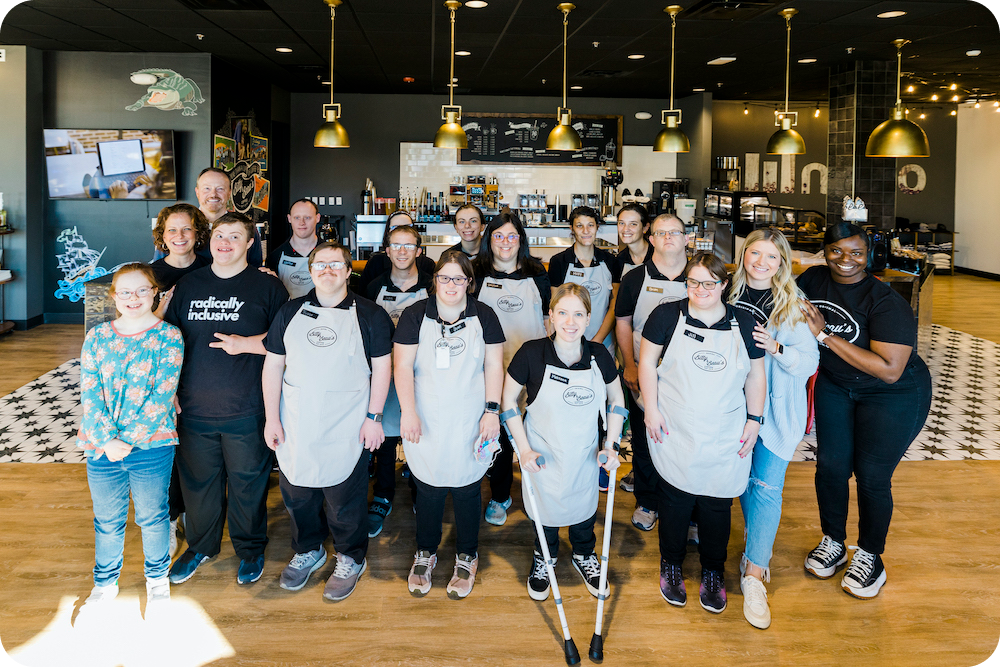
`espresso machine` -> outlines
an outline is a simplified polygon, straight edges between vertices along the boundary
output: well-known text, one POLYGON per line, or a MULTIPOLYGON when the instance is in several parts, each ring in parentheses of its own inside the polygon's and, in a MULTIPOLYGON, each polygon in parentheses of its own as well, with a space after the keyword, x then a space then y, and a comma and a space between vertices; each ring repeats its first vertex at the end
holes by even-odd
POLYGON ((602 187, 599 213, 604 218, 615 215, 615 209, 617 205, 617 188, 623 181, 623 174, 614 161, 609 161, 605 163, 605 171, 601 178, 602 187))

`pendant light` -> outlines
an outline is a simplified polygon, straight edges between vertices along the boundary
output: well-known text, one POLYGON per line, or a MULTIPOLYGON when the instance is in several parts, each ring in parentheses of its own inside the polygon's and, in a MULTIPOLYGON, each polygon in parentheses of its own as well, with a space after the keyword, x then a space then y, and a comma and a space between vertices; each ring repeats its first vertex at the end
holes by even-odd
POLYGON ((341 113, 341 105, 333 103, 334 91, 334 28, 336 7, 342 4, 342 0, 323 0, 330 7, 331 17, 330 99, 330 103, 322 105, 325 121, 317 131, 314 140, 314 147, 321 148, 347 148, 350 144, 347 131, 339 121, 341 113))
POLYGON ((868 139, 865 153, 866 157, 929 157, 929 147, 927 135, 917 124, 905 118, 900 93, 901 63, 901 48, 910 42, 904 39, 898 39, 893 42, 897 49, 897 93, 893 117, 877 126, 868 139))
POLYGON ((653 148, 654 152, 685 153, 690 151, 690 142, 687 136, 678 126, 681 122, 681 110, 674 108, 674 69, 675 47, 676 16, 683 8, 678 5, 672 5, 663 10, 671 16, 671 54, 670 77, 670 109, 661 111, 661 124, 667 125, 655 138, 653 148))
POLYGON ((582 141, 578 133, 571 125, 571 109, 567 108, 567 51, 568 29, 568 15, 576 6, 571 3, 565 2, 557 5, 557 9, 563 13, 563 71, 562 106, 558 108, 557 113, 558 124, 549 133, 546 144, 546 150, 573 151, 580 150, 582 146, 582 141))
POLYGON ((785 18, 786 26, 786 57, 785 80, 785 104, 783 112, 775 112, 775 125, 781 128, 772 135, 767 144, 766 153, 771 154, 804 154, 806 150, 803 138, 793 127, 797 125, 797 112, 790 112, 788 108, 790 67, 790 60, 791 18, 799 11, 793 8, 787 8, 778 13, 785 18))
POLYGON ((445 122, 438 130, 435 136, 433 145, 438 148, 464 149, 468 147, 467 135, 461 125, 461 106, 456 106, 453 102, 455 83, 454 67, 455 59, 455 12, 461 5, 460 0, 448 0, 444 3, 450 12, 451 36, 451 56, 450 75, 448 84, 449 90, 449 105, 442 105, 442 118, 445 122))

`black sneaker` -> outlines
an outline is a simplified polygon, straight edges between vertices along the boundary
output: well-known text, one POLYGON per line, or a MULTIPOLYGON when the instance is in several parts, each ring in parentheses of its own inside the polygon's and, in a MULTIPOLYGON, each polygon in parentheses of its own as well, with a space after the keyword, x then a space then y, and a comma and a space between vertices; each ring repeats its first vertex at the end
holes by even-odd
POLYGON ((367 519, 368 527, 368 538, 375 537, 381 533, 385 519, 392 512, 392 504, 387 499, 379 497, 375 497, 369 506, 367 519))
POLYGON ((837 542, 827 535, 824 535, 819 545, 810 552, 805 560, 805 567, 806 571, 821 579, 827 579, 833 576, 838 568, 847 561, 847 551, 843 543, 837 542))
POLYGON ((842 580, 842 586, 847 593, 860 599, 871 599, 878 595, 879 591, 886 581, 886 573, 880 555, 868 552, 858 547, 842 580))
POLYGON ((682 607, 686 605, 686 589, 683 577, 682 566, 678 565, 672 565, 661 559, 660 568, 660 589, 661 595, 670 605, 682 607))
POLYGON ((537 601, 542 601, 548 598, 550 591, 550 584, 546 564, 542 556, 537 552, 533 552, 533 559, 532 568, 527 581, 527 590, 530 598, 537 601))
MULTIPOLYGON (((599 597, 600 589, 600 562, 595 553, 591 552, 588 556, 573 554, 572 559, 573 566, 581 576, 590 594, 595 597, 599 597)), ((609 585, 606 580, 603 595, 606 599, 609 593, 609 585)))
POLYGON ((708 611, 714 613, 721 613, 727 608, 727 595, 724 582, 724 573, 721 571, 707 570, 702 570, 702 580, 700 588, 700 602, 702 607, 708 611))

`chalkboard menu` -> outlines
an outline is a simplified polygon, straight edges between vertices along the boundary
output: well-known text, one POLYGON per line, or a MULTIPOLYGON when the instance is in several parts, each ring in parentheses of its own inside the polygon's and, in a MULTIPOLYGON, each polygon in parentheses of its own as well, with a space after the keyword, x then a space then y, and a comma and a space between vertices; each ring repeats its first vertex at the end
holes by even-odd
POLYGON ((582 150, 572 152, 546 150, 547 137, 557 122, 554 114, 463 113, 462 125, 467 134, 469 147, 460 151, 458 162, 466 164, 538 164, 599 166, 611 159, 620 165, 622 141, 622 116, 573 115, 572 124, 582 138, 582 150))

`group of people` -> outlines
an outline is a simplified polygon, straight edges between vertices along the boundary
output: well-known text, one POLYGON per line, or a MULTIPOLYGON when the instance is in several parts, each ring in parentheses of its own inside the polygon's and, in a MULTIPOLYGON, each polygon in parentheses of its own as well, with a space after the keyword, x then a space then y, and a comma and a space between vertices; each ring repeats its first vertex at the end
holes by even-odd
MULTIPOLYGON (((554 562, 559 550, 559 529, 567 526, 573 564, 591 595, 602 596, 594 530, 600 494, 620 464, 617 452, 627 416, 631 434, 632 471, 620 483, 636 497, 632 525, 646 532, 659 525, 661 596, 674 607, 687 604, 683 565, 689 539, 697 540, 701 568, 700 605, 712 613, 727 608, 725 577, 733 499, 740 498, 746 540, 739 566, 745 618, 758 629, 771 624, 765 584, 780 518, 785 470, 807 426, 807 382, 816 372, 817 492, 823 536, 804 561, 807 572, 826 579, 848 562, 847 521, 850 476, 858 482, 859 540, 841 584, 854 597, 874 598, 887 578, 881 558, 892 513, 891 476, 929 411, 931 378, 916 352, 916 325, 908 303, 867 271, 867 233, 849 223, 831 224, 825 236, 826 263, 794 278, 790 246, 780 232, 762 228, 748 235, 732 273, 710 252, 687 257, 684 225, 672 214, 649 219, 644 207, 628 204, 617 215, 621 249, 616 255, 594 245, 602 218, 584 206, 569 216, 573 244, 545 265, 531 254, 520 218, 507 208, 488 221, 475 205, 459 208, 454 224, 461 241, 434 262, 424 256, 420 235, 404 212, 388 219, 382 252, 370 258, 354 292, 350 252, 337 242, 317 242, 318 209, 310 200, 298 200, 288 212, 293 237, 254 268, 255 227, 244 217, 217 205, 226 195, 219 174, 209 168, 198 178, 199 207, 179 203, 161 211, 153 236, 164 257, 150 265, 129 263, 115 274, 111 289, 120 317, 89 332, 81 355, 83 417, 78 442, 86 450, 97 532, 92 605, 116 596, 130 491, 142 531, 149 603, 163 600, 220 551, 225 522, 240 562, 236 581, 247 585, 261 578, 267 539, 266 488, 276 458, 280 492, 290 518, 293 556, 280 575, 280 587, 299 591, 329 558, 324 543, 331 536, 336 560, 322 595, 336 602, 350 596, 367 566, 366 550, 392 511, 396 482, 396 449, 402 442, 415 516, 415 551, 406 586, 415 597, 429 594, 441 540, 445 500, 451 494, 456 528, 454 570, 445 592, 455 600, 470 595, 477 577, 480 521, 503 526, 511 506, 515 447, 524 485, 531 478, 539 514, 529 513, 554 562), (187 550, 170 562, 182 511, 187 550), (490 497, 483 512, 482 479, 488 473, 490 497)), ((543 601, 550 593, 548 569, 537 538, 525 581, 530 598, 543 601)))

